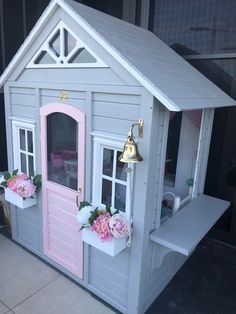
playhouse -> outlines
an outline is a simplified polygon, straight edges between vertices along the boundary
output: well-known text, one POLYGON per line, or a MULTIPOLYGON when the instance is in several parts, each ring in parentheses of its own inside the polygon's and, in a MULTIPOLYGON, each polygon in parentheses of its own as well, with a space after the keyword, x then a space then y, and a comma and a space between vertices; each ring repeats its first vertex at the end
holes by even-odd
POLYGON ((217 87, 150 32, 87 7, 71 0, 53 0, 49 5, 1 77, 0 85, 4 87, 9 170, 18 169, 31 175, 42 173, 42 189, 34 203, 26 208, 11 205, 12 233, 13 239, 122 312, 131 314, 144 313, 184 263, 199 242, 228 207, 230 203, 203 194, 212 126, 215 108, 235 105, 235 101, 217 87), (83 240, 76 218, 79 203, 84 200, 113 207, 131 217, 133 225, 132 242, 130 247, 126 247, 126 241, 118 242, 119 249, 111 254, 103 249, 104 243, 95 238, 88 241, 83 240), (130 128, 134 123, 142 128, 142 137, 134 127, 134 135, 143 161, 129 165, 132 172, 130 178, 126 172, 127 164, 119 161, 130 128))

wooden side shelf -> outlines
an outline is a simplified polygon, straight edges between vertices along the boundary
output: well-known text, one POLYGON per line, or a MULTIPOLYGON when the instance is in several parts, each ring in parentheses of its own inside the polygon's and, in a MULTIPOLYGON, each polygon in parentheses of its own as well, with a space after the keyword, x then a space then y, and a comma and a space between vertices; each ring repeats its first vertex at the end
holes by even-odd
POLYGON ((191 254, 191 253, 197 245, 206 234, 230 205, 230 203, 226 201, 202 194, 193 200, 157 229, 150 234, 150 240, 151 240, 168 248, 181 253, 187 256, 191 254))

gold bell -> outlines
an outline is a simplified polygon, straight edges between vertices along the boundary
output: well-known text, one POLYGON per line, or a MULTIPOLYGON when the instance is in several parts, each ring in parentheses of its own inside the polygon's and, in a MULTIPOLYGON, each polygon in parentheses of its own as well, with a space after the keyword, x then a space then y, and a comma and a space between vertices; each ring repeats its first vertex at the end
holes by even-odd
POLYGON ((119 156, 119 161, 126 163, 135 163, 143 161, 143 159, 139 153, 137 144, 135 143, 133 133, 133 126, 132 126, 129 133, 127 140, 127 141, 124 145, 123 151, 120 157, 119 156))

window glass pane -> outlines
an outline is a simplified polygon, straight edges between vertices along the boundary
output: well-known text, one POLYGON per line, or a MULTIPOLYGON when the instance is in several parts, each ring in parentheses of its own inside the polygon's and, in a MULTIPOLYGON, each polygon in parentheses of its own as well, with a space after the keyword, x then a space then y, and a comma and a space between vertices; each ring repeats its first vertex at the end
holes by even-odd
POLYGON ((33 153, 33 140, 32 133, 33 135, 32 131, 27 131, 27 135, 28 145, 28 152, 33 153))
POLYGON ((66 30, 64 30, 65 42, 65 56, 69 56, 68 55, 73 49, 74 47, 75 49, 76 42, 75 38, 73 38, 71 34, 66 30))
POLYGON ((37 58, 34 63, 37 64, 55 64, 56 62, 49 54, 48 52, 44 51, 42 51, 37 58))
POLYGON ((25 151, 26 149, 26 142, 25 131, 24 129, 20 129, 20 149, 25 151))
POLYGON ((21 172, 26 173, 27 173, 26 157, 27 156, 23 153, 20 153, 21 167, 21 172))
POLYGON ((227 53, 236 51, 236 34, 235 30, 236 26, 236 1, 210 0, 194 0, 184 1, 162 0, 154 0, 153 18, 152 25, 152 31, 166 43, 182 55, 202 53, 227 53))
POLYGON ((70 58, 69 63, 96 63, 96 59, 84 48, 79 48, 72 58, 70 58))
POLYGON ((52 181, 75 190, 77 190, 77 185, 78 153, 77 155, 78 149, 77 144, 78 132, 77 123, 74 119, 67 115, 62 113, 51 113, 47 118, 47 131, 48 173, 48 180, 52 181))
POLYGON ((118 160, 122 153, 118 151, 117 153, 116 170, 116 178, 121 180, 126 181, 127 179, 127 174, 126 170, 127 168, 127 164, 119 161, 120 160, 118 160))
POLYGON ((49 46, 53 52, 54 52, 57 57, 60 55, 60 31, 57 31, 57 32, 54 37, 53 37, 49 43, 49 46))
POLYGON ((103 150, 103 174, 108 176, 112 177, 113 169, 113 162, 114 154, 114 150, 105 148, 103 150))
POLYGON ((33 156, 28 156, 28 160, 29 174, 28 172, 29 176, 34 176, 34 167, 33 160, 33 156))
POLYGON ((123 184, 116 183, 115 186, 115 208, 121 211, 125 211, 126 195, 126 186, 122 185, 123 184))
POLYGON ((111 206, 112 200, 112 181, 105 179, 103 179, 102 182, 102 204, 104 204, 108 206, 111 206))

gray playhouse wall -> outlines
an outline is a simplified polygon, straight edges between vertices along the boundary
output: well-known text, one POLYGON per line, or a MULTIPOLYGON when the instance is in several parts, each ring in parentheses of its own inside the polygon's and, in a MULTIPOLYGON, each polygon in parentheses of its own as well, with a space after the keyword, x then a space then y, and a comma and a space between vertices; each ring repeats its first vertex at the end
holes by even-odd
MULTIPOLYGON (((80 109, 86 113, 86 158, 87 162, 86 167, 86 199, 91 199, 92 155, 92 139, 90 133, 93 131, 98 131, 121 134, 125 136, 130 125, 139 118, 139 111, 141 96, 136 93, 142 90, 139 88, 91 86, 91 91, 87 85, 87 91, 71 91, 69 86, 65 85, 69 95, 69 99, 68 103, 80 109), (92 88, 100 90, 99 92, 92 92, 92 88)), ((31 83, 18 82, 7 84, 5 90, 7 125, 8 152, 9 156, 9 169, 13 169, 13 153, 11 129, 11 121, 9 117, 17 117, 36 121, 36 134, 37 141, 36 145, 37 167, 38 174, 41 170, 40 151, 40 137, 39 110, 40 106, 54 102, 59 102, 58 97, 62 84, 58 85, 58 89, 48 89, 40 88, 40 83, 31 83), (35 88, 23 87, 35 84, 35 88), (14 88, 9 86, 14 84, 14 88)), ((88 270, 87 279, 89 284, 115 302, 120 305, 126 307, 127 303, 127 297, 129 266, 129 257, 128 250, 114 258, 101 253, 95 249, 91 248, 89 253, 88 260, 89 265, 85 262, 85 266, 88 270)), ((13 238, 18 242, 32 251, 41 257, 47 259, 43 254, 42 247, 42 218, 41 199, 39 198, 37 206, 27 209, 20 209, 12 207, 13 238)), ((35 69, 35 75, 37 75, 37 69, 35 69)), ((44 84, 52 86, 56 84, 44 84)))
MULTIPOLYGON (((5 87, 6 111, 7 118, 12 116, 36 121, 37 148, 37 173, 41 170, 39 132, 40 128, 39 119, 39 106, 58 101, 58 96, 61 89, 68 90, 70 104, 86 112, 86 143, 87 149, 86 154, 87 158, 86 173, 86 199, 91 199, 92 155, 92 139, 90 133, 94 131, 119 134, 126 136, 130 125, 140 117, 148 116, 144 112, 150 110, 145 94, 149 94, 139 87, 86 85, 86 90, 75 91, 75 86, 65 83, 45 83, 25 82, 21 81, 15 82, 8 82, 5 87), (51 87, 46 90, 46 86, 51 87)), ((158 211, 158 201, 162 191, 162 182, 158 182, 162 165, 162 155, 165 150, 165 140, 167 135, 166 124, 166 118, 168 111, 161 105, 157 103, 152 107, 153 118, 144 119, 146 124, 145 133, 149 126, 149 132, 140 143, 140 150, 144 158, 145 162, 136 167, 136 174, 134 197, 134 225, 140 228, 147 244, 142 250, 145 251, 146 261, 141 270, 145 309, 149 306, 165 286, 186 259, 180 253, 171 253, 166 256, 161 266, 156 269, 154 263, 157 245, 149 240, 149 233, 153 230, 160 215, 158 211), (147 198, 141 182, 136 178, 143 177, 139 172, 141 166, 142 172, 147 173, 147 198), (145 228, 145 223, 136 221, 136 215, 143 211, 147 221, 145 228), (149 154, 149 138, 144 139, 150 135, 155 144, 149 154), (139 200, 135 195, 139 195, 143 200, 139 200), (146 206, 145 213, 145 202, 150 205, 146 206)), ((116 257, 112 258, 91 247, 89 249, 85 246, 85 259, 84 264, 85 284, 93 291, 122 311, 126 312, 128 298, 130 294, 129 279, 132 267, 130 250, 127 249, 116 257)), ((79 282, 81 281, 43 255, 42 244, 42 218, 41 201, 40 196, 37 206, 27 209, 12 208, 13 239, 51 263, 79 282)), ((13 151, 11 145, 8 145, 9 168, 13 168, 13 151)), ((7 133, 8 143, 12 143, 11 134, 11 120, 7 119, 7 133)), ((36 78, 38 69, 34 69, 36 78)), ((132 249, 135 247, 135 236, 132 249)), ((148 99, 154 99, 149 95, 148 99)), ((97 70, 92 69, 92 73, 97 70)))
POLYGON ((9 164, 9 169, 13 169, 13 154, 11 124, 9 117, 15 117, 34 120, 36 125, 36 139, 37 173, 41 172, 40 147, 40 129, 39 112, 40 106, 50 103, 59 102, 59 94, 60 90, 67 90, 69 97, 68 104, 77 107, 86 113, 86 199, 91 200, 92 174, 92 161, 93 153, 91 132, 103 132, 126 136, 131 124, 143 117, 145 122, 144 137, 138 145, 145 162, 137 165, 135 172, 133 209, 134 207, 134 231, 132 248, 125 250, 113 258, 91 247, 84 245, 84 281, 82 281, 43 255, 42 243, 42 216, 41 195, 39 195, 37 206, 27 209, 18 209, 12 205, 12 221, 13 239, 61 270, 124 313, 130 313, 139 303, 144 310, 149 306, 184 262, 187 258, 176 252, 167 254, 160 267, 156 267, 155 261, 158 245, 149 240, 149 233, 159 224, 160 210, 159 204, 161 197, 163 184, 164 166, 163 159, 167 137, 168 111, 159 103, 127 72, 116 61, 61 10, 57 10, 48 23, 44 33, 40 35, 18 65, 5 86, 6 117, 9 164), (109 68, 77 69, 24 69, 29 61, 60 19, 61 19, 75 32, 95 51, 97 55, 105 61, 109 68))

